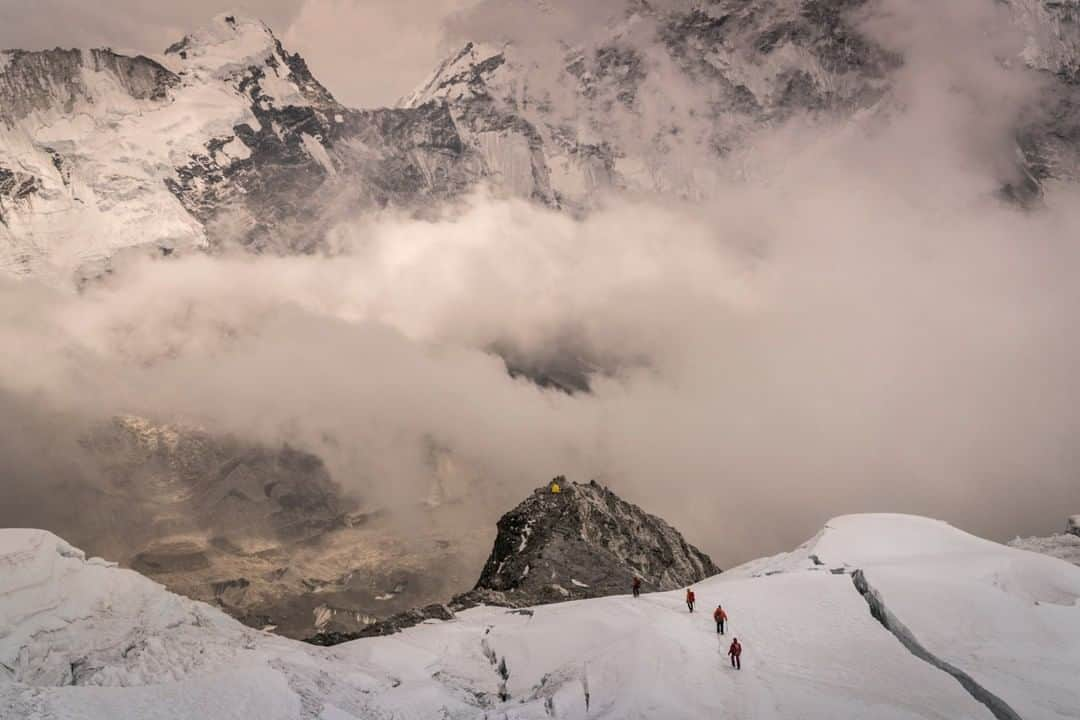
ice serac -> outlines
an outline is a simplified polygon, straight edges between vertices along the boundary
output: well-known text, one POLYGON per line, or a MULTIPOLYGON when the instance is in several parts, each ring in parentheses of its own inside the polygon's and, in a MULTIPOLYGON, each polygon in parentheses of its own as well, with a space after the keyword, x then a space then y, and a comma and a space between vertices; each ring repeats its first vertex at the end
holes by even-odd
POLYGON ((33 686, 94 685, 139 685, 154 682, 164 673, 182 679, 227 652, 223 646, 207 653, 185 653, 184 643, 219 628, 241 627, 214 609, 172 594, 133 571, 120 570, 100 559, 87 559, 84 553, 44 530, 0 530, 0 674, 0 678, 33 686))
POLYGON ((1034 537, 1016 538, 1008 543, 1011 547, 1040 553, 1064 560, 1080 567, 1080 516, 1073 516, 1067 519, 1064 533, 1043 537, 1034 537))

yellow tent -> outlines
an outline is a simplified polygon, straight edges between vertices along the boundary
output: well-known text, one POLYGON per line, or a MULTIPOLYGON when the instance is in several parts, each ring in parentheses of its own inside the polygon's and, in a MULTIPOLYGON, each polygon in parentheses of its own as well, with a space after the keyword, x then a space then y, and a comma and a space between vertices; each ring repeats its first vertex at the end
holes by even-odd
POLYGON ((560 485, 556 482, 554 480, 551 484, 551 494, 559 494, 561 491, 560 485))

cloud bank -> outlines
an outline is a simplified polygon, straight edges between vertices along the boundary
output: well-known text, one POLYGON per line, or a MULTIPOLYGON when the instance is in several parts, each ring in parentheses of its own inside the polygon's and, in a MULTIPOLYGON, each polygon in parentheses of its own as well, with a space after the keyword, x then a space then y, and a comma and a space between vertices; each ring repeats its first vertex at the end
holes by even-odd
POLYGON ((943 16, 896 1, 865 21, 906 59, 892 100, 868 117, 813 129, 786 126, 758 145, 758 179, 723 187, 708 204, 685 205, 657 198, 614 198, 583 220, 480 191, 460 210, 429 222, 391 215, 342 221, 327 240, 333 254, 296 258, 235 256, 135 262, 83 293, 0 280, 0 345, 20 351, 0 354, 0 419, 22 428, 0 446, 0 465, 20 468, 20 493, 49 485, 48 468, 26 469, 27 457, 69 468, 63 449, 79 424, 120 412, 187 422, 257 440, 295 443, 324 456, 335 478, 364 502, 404 512, 431 490, 434 448, 471 476, 475 523, 490 524, 523 493, 561 472, 579 481, 595 477, 676 525, 723 564, 791 547, 833 515, 870 510, 929 514, 996 538, 1055 530, 1063 514, 1080 506, 1077 396, 1080 204, 1075 186, 1048 187, 1043 205, 1026 211, 999 199, 1000 177, 1013 171, 1011 123, 1038 88, 1036 80, 998 60, 1014 41, 991 7, 975 4, 943 16), (591 372, 591 392, 569 394, 511 377, 495 348, 540 368, 567 361, 591 372))

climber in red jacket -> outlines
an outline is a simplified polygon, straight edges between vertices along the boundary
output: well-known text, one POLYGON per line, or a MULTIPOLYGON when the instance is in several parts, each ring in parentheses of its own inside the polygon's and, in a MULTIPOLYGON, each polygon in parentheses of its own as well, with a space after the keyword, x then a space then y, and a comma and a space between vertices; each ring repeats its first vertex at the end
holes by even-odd
POLYGON ((740 659, 742 650, 742 647, 737 638, 734 638, 729 650, 729 654, 731 658, 731 662, 733 667, 738 670, 741 670, 741 663, 740 659))
POLYGON ((688 608, 691 613, 694 611, 695 597, 694 591, 690 588, 688 588, 686 594, 686 601, 688 608))
POLYGON ((725 627, 725 623, 727 619, 727 615, 719 603, 713 614, 713 616, 717 626, 717 633, 723 635, 725 627))

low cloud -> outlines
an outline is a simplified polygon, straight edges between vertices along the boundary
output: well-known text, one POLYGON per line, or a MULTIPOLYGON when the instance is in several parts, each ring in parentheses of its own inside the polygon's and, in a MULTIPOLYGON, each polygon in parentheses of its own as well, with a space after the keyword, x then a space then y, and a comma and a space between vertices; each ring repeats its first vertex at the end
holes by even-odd
MULTIPOLYGON (((995 538, 1055 530, 1063 514, 1080 506, 1077 397, 1080 199, 1073 186, 1048 186, 1042 206, 1027 211, 1003 202, 997 191, 1015 156, 1009 123, 1039 86, 998 59, 997 44, 979 45, 983 25, 958 12, 951 34, 910 27, 885 13, 865 21, 909 59, 894 98, 859 120, 809 129, 789 125, 757 143, 755 180, 722 187, 708 204, 685 205, 656 198, 612 198, 583 220, 480 191, 462 209, 432 222, 394 216, 342 221, 327 240, 335 253, 316 257, 200 257, 135 262, 80 295, 27 282, 0 281, 0 344, 21 351, 0 355, 0 418, 30 417, 36 426, 69 428, 119 412, 186 422, 264 442, 291 442, 323 455, 335 478, 363 502, 404 512, 431 490, 434 448, 469 473, 476 523, 490 524, 527 490, 562 472, 579 481, 595 477, 674 523, 724 564, 793 546, 841 512, 896 511, 933 515, 995 538), (591 392, 572 395, 511 377, 493 348, 508 348, 538 368, 567 357, 591 373, 591 392), (952 51, 976 58, 947 63, 952 51)), ((43 449, 25 432, 0 447, 2 466, 58 448, 43 449)), ((21 487, 47 486, 49 478, 22 473, 21 487)))

